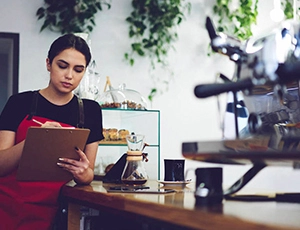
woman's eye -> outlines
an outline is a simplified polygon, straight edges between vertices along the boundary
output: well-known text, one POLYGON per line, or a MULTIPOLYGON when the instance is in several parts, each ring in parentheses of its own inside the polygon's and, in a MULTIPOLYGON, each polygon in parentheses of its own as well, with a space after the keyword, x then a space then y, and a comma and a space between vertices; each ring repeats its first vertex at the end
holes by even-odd
POLYGON ((80 73, 84 71, 84 68, 80 67, 78 67, 74 69, 77 73, 80 73))
POLYGON ((57 65, 60 67, 58 68, 65 69, 68 67, 66 65, 57 65))

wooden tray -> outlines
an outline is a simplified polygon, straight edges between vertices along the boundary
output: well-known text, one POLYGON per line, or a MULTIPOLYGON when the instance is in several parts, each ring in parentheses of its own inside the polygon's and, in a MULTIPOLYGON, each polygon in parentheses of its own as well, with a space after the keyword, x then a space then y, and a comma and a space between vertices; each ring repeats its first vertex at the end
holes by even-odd
POLYGON ((122 144, 127 145, 127 142, 125 141, 120 140, 116 141, 109 141, 103 140, 98 143, 100 144, 122 144))

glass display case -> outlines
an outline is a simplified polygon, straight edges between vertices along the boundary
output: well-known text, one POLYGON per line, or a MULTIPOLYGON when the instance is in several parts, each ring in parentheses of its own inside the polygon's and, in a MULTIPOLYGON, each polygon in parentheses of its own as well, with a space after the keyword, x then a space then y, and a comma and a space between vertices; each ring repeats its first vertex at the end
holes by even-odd
POLYGON ((105 139, 99 142, 98 151, 95 166, 95 176, 104 176, 106 170, 118 161, 123 154, 127 152, 127 143, 125 139, 125 135, 132 133, 145 135, 145 141, 147 144, 143 152, 148 154, 148 161, 143 163, 149 177, 149 179, 158 180, 160 176, 160 110, 137 110, 114 108, 102 108, 103 122, 103 131, 105 139))

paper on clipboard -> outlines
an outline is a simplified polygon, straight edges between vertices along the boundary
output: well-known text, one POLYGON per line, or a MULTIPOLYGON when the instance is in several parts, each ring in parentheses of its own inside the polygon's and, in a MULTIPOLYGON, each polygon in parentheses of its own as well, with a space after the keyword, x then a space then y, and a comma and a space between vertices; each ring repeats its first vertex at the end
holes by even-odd
POLYGON ((57 165, 58 159, 61 157, 66 158, 79 159, 79 157, 75 150, 75 146, 83 150, 90 132, 90 129, 78 129, 56 128, 52 128, 30 127, 27 132, 22 155, 20 161, 17 173, 17 180, 24 181, 67 181, 73 178, 71 173, 61 168, 57 165))

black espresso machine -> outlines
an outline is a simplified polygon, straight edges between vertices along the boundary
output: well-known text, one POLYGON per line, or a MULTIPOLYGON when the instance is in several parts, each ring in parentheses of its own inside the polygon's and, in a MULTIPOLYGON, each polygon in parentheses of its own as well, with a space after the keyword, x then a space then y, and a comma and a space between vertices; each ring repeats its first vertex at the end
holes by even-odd
MULTIPOLYGON (((235 138, 218 141, 186 142, 182 144, 182 153, 185 158, 205 162, 227 164, 249 164, 253 165, 240 179, 224 192, 224 197, 229 197, 238 191, 244 186, 261 170, 270 165, 289 166, 300 169, 300 107, 299 94, 300 66, 300 23, 290 20, 284 21, 271 32, 259 37, 247 39, 244 43, 223 33, 217 33, 211 20, 208 16, 205 24, 211 41, 211 47, 213 51, 229 57, 235 64, 235 76, 231 79, 221 74, 222 83, 203 84, 195 86, 194 93, 197 98, 205 98, 229 92, 233 94, 233 105, 235 138), (242 93, 244 100, 244 106, 248 109, 247 124, 243 127, 239 127, 238 117, 241 104, 238 97, 238 93, 242 93)), ((290 194, 292 198, 300 202, 300 196, 296 194, 290 194)))

